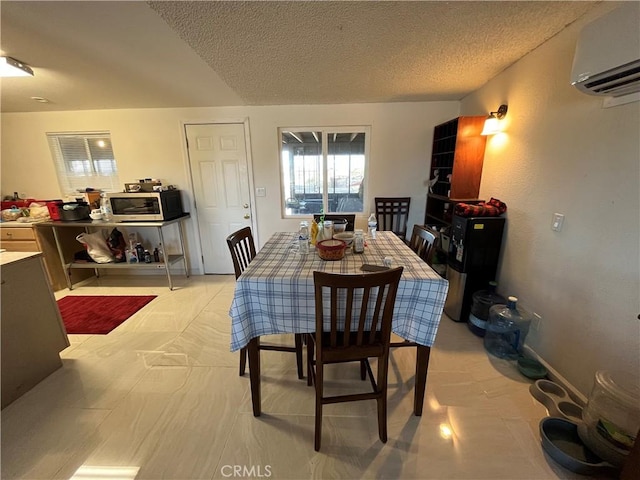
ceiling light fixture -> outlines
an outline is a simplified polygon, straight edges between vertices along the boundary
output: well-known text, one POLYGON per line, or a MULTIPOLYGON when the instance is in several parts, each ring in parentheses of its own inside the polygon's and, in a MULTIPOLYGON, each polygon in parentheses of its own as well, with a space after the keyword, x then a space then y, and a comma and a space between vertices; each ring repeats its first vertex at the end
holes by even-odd
POLYGON ((507 105, 503 104, 499 106, 498 111, 491 112, 485 121, 483 131, 482 129, 481 135, 493 135, 501 132, 499 120, 503 119, 506 115, 508 109, 507 105))
POLYGON ((6 56, 2 56, 0 59, 0 77, 11 77, 30 76, 34 76, 33 70, 27 65, 11 57, 6 56))

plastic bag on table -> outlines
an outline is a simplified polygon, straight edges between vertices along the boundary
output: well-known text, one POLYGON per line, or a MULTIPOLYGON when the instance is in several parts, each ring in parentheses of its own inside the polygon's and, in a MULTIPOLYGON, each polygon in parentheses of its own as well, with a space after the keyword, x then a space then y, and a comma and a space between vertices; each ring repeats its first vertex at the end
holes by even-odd
POLYGON ((112 263, 115 259, 101 231, 91 233, 81 233, 76 238, 80 243, 84 244, 90 257, 97 263, 112 263))

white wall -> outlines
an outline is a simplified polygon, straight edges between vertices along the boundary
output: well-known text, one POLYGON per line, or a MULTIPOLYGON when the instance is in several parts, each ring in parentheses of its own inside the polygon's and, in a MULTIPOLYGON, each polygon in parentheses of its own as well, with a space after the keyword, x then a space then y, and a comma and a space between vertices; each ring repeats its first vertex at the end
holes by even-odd
POLYGON ((623 370, 640 377, 640 323, 637 317, 640 312, 640 207, 640 102, 607 109, 602 109, 602 99, 580 93, 569 82, 575 43, 583 22, 569 27, 461 102, 461 114, 476 114, 480 111, 496 110, 499 104, 508 103, 509 111, 505 120, 505 134, 491 138, 486 149, 480 196, 484 198, 497 197, 508 204, 507 232, 499 275, 500 293, 518 296, 521 301, 543 317, 539 330, 530 332, 527 344, 585 395, 589 394, 596 369, 623 370), (553 212, 564 213, 565 220, 561 233, 550 229, 553 212))
MULTIPOLYGON (((509 103, 505 135, 491 138, 487 146, 480 196, 484 198, 496 197, 508 203, 507 229, 499 275, 501 293, 514 294, 543 317, 539 331, 531 331, 527 344, 586 396, 596 369, 621 369, 640 376, 640 324, 636 318, 640 310, 640 188, 640 103, 602 109, 600 99, 579 93, 567 83, 579 25, 571 26, 461 102, 441 102, 349 105, 118 110, 2 114, 1 185, 2 196, 17 191, 35 197, 59 197, 59 193, 45 132, 111 130, 122 183, 145 177, 159 178, 185 189, 190 185, 180 122, 249 120, 255 186, 266 188, 267 196, 256 198, 258 237, 261 244, 275 231, 296 229, 297 221, 281 219, 277 126, 371 125, 370 196, 412 196, 410 224, 422 223, 433 126, 461 114, 476 115, 496 109, 500 103, 509 103), (551 217, 555 211, 567 215, 562 232, 550 231, 551 217)), ((187 240, 192 250, 195 246, 195 225, 191 220, 187 240)), ((200 267, 192 251, 192 269, 200 267)))
MULTIPOLYGON (((110 130, 122 184, 144 177, 158 178, 184 189, 189 188, 189 173, 181 122, 236 121, 249 120, 254 181, 255 187, 266 187, 267 197, 255 197, 258 229, 257 238, 262 245, 274 231, 297 230, 298 221, 281 219, 281 198, 279 178, 279 140, 276 129, 281 126, 371 125, 371 152, 369 182, 370 208, 373 204, 373 196, 412 196, 410 223, 423 223, 433 126, 458 116, 459 102, 415 103, 308 106, 231 107, 174 109, 144 109, 2 114, 1 189, 3 197, 17 191, 36 198, 59 198, 60 194, 45 132, 110 130)), ((187 240, 191 254, 191 268, 201 272, 198 257, 195 221, 189 220, 187 240)), ((192 193, 186 192, 185 199, 192 203, 192 193)))

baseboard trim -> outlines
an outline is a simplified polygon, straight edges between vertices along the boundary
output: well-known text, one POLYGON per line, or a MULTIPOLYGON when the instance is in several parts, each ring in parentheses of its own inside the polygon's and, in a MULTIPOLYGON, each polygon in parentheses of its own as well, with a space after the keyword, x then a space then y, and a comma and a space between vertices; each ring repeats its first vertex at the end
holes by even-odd
POLYGON ((554 368, 532 349, 528 346, 524 345, 523 349, 526 354, 543 364, 548 371, 548 376, 550 380, 563 386, 569 393, 573 401, 585 408, 588 398, 577 389, 565 378, 554 369, 554 368))

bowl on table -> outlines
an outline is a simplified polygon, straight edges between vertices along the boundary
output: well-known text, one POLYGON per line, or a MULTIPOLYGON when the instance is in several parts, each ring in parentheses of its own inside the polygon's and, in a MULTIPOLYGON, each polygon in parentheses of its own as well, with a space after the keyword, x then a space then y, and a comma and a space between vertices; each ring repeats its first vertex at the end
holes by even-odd
POLYGON ((347 246, 345 242, 341 240, 337 239, 328 239, 317 242, 316 246, 316 250, 318 255, 321 259, 330 261, 341 260, 344 256, 347 246))
POLYGON ((346 231, 347 224, 347 220, 345 219, 337 219, 333 221, 334 233, 342 233, 346 231))
POLYGON ((353 232, 344 232, 340 233, 336 233, 333 235, 333 239, 335 239, 343 241, 346 243, 347 247, 350 247, 354 241, 355 235, 353 232))
POLYGON ((16 207, 14 207, 10 209, 5 209, 1 211, 1 216, 3 221, 15 221, 19 218, 24 216, 23 210, 16 207))

